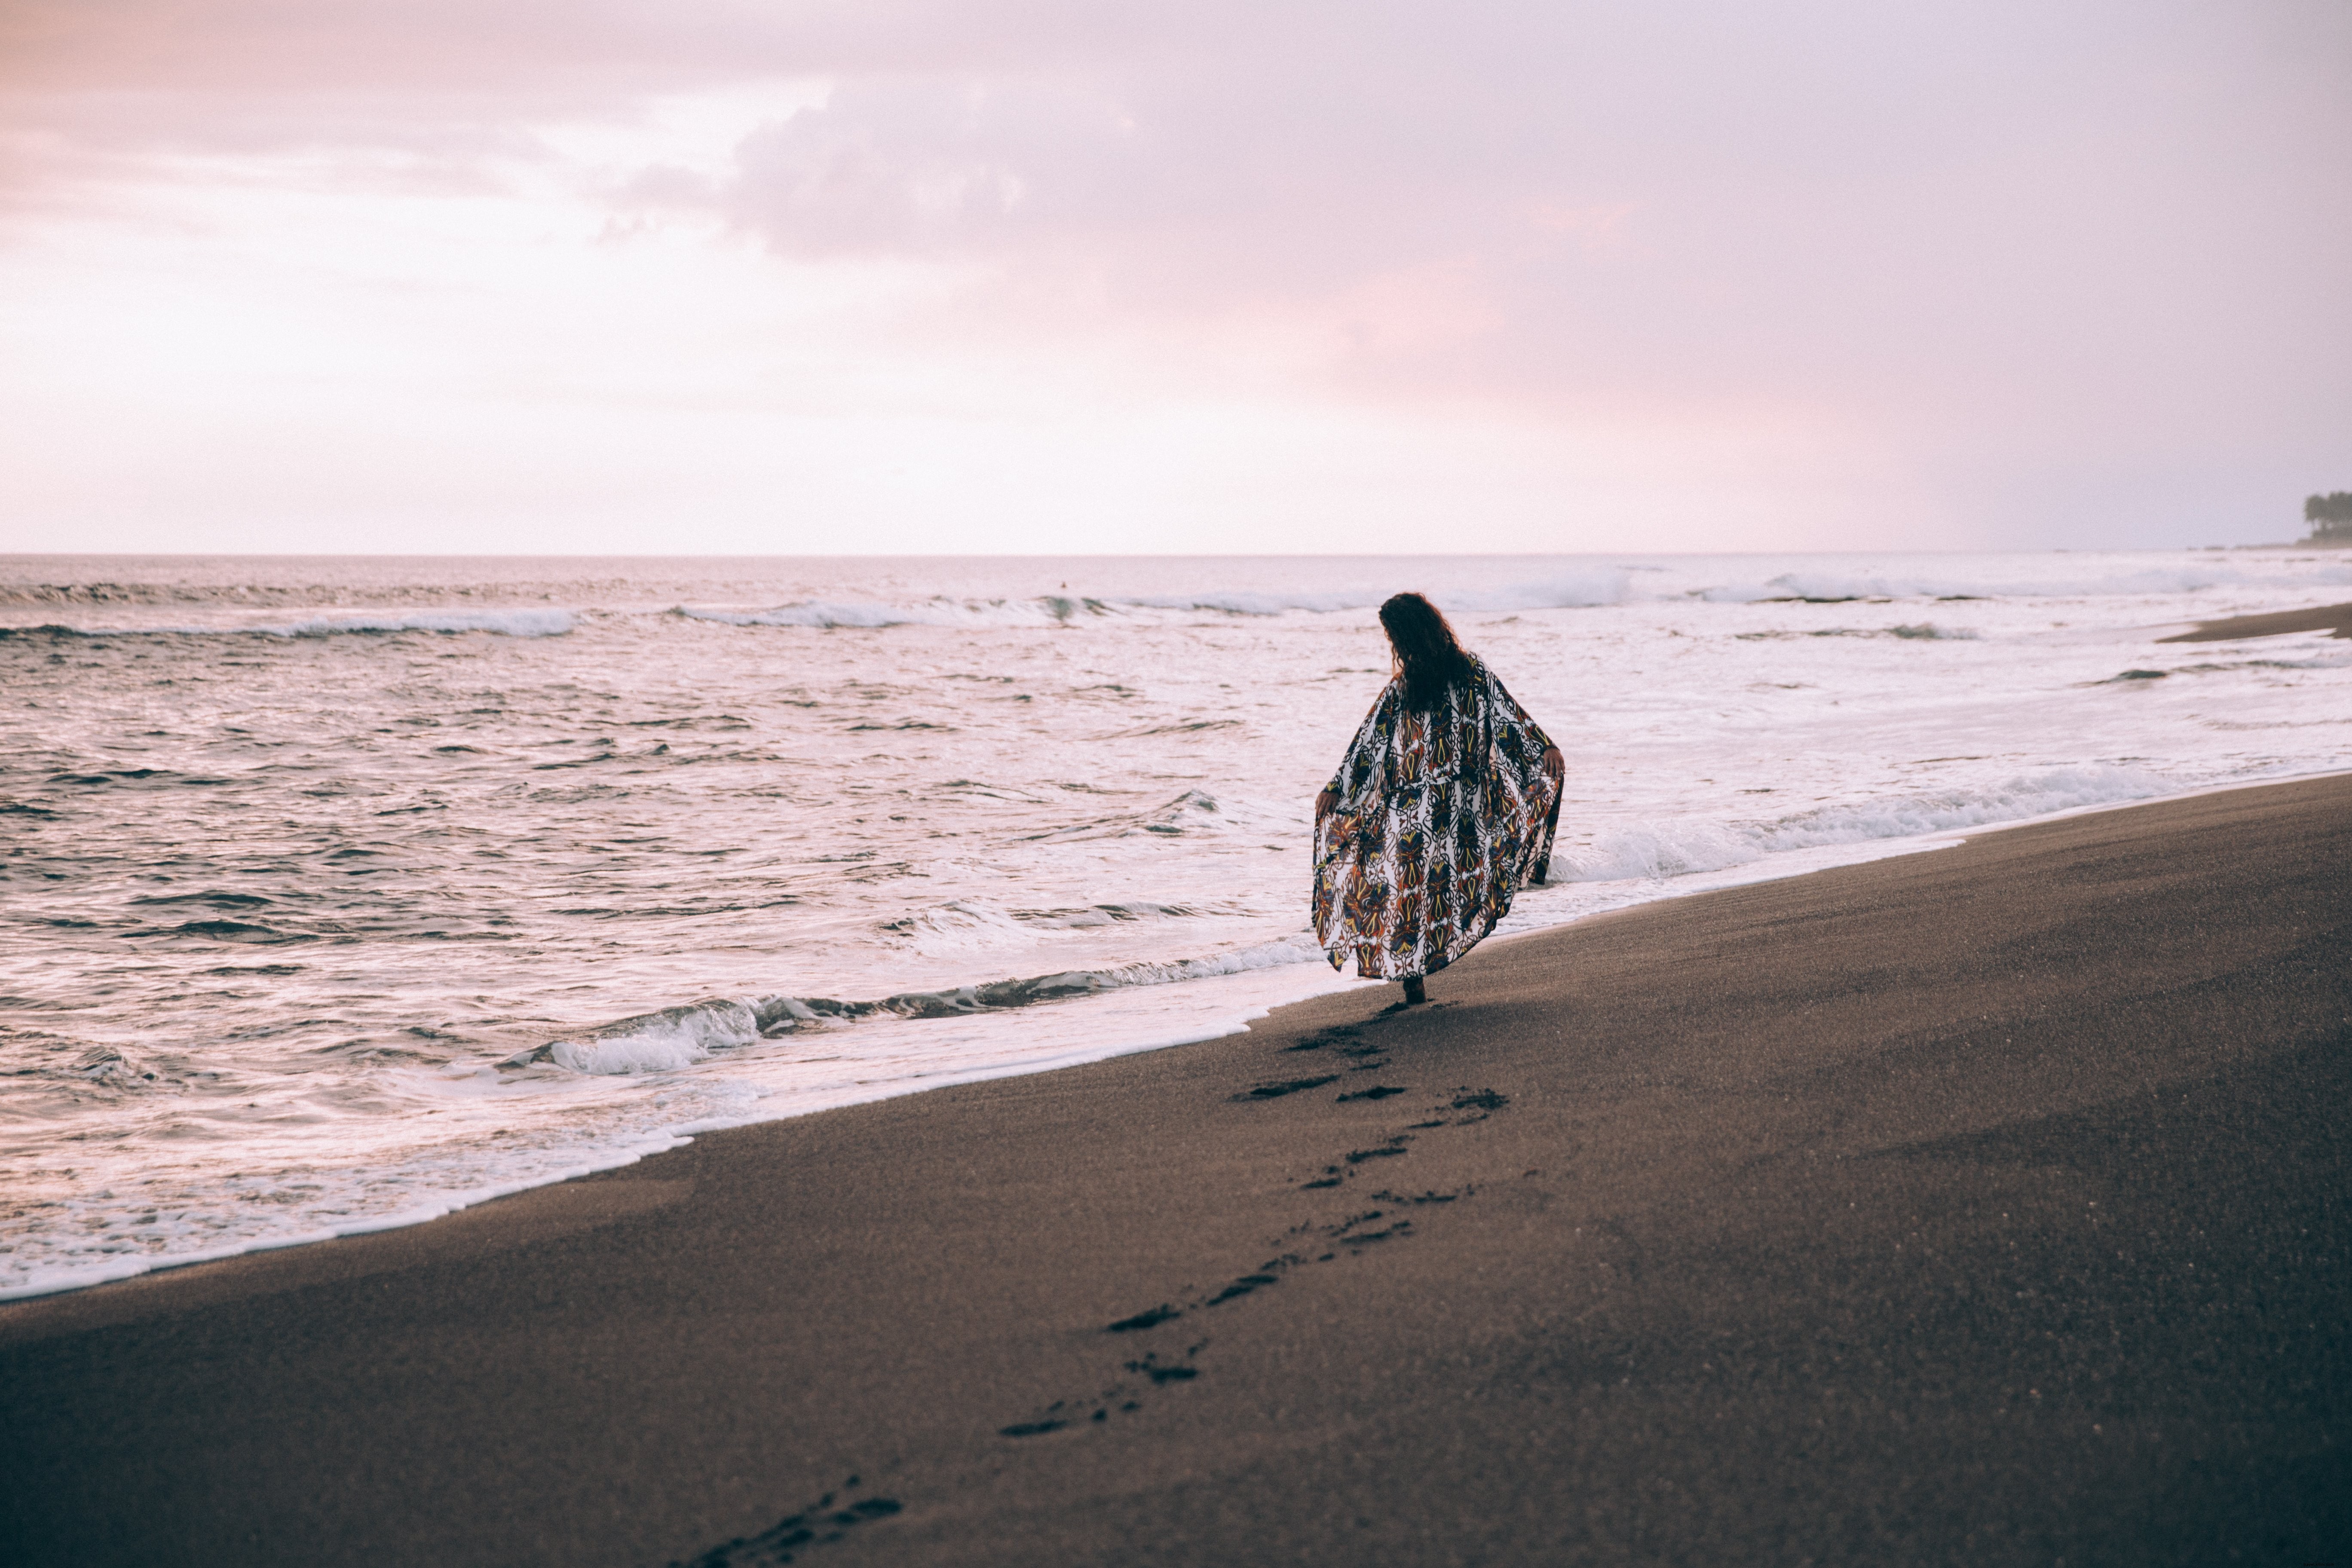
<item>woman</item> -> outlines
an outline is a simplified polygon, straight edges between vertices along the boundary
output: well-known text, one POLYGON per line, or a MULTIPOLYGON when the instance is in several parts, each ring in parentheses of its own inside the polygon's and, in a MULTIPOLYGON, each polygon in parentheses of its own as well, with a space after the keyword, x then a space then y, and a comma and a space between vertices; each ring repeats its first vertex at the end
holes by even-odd
POLYGON ((1316 809, 1315 931, 1336 969, 1352 953, 1363 978, 1402 978, 1406 1005, 1424 1001, 1424 976, 1457 960, 1493 930, 1525 881, 1541 881, 1548 867, 1564 768, 1562 755, 1482 662, 1464 650, 1442 613, 1420 594, 1390 597, 1379 612, 1393 650, 1393 676, 1372 707, 1316 809))

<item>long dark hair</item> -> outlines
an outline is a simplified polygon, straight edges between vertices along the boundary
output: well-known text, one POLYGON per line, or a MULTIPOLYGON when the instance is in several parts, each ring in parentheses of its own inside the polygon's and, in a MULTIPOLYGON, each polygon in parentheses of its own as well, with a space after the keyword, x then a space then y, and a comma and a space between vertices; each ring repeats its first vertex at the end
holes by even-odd
POLYGON ((1409 706, 1422 710, 1433 710, 1452 687, 1469 684, 1472 674, 1470 660, 1441 611, 1423 595, 1411 592, 1395 595, 1383 603, 1378 614, 1391 644, 1409 706))

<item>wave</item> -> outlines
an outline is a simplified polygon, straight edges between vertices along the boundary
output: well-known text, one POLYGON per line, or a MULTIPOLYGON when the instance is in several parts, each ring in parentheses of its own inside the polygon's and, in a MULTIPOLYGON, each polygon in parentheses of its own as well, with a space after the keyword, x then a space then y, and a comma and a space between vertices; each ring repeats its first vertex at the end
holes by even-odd
POLYGON ((1632 573, 1612 567, 1555 575, 1477 593, 1432 595, 1444 609, 1476 612, 1601 607, 1626 603, 1632 595, 1632 573))
POLYGON ((545 1062, 576 1072, 604 1076, 676 1070, 709 1058, 714 1052, 788 1036, 807 1026, 874 1018, 931 1019, 993 1013, 1128 987, 1167 984, 1321 960, 1323 953, 1307 932, 1296 937, 1200 958, 1015 978, 938 991, 907 993, 867 1002, 784 994, 707 1000, 620 1020, 515 1054, 500 1065, 517 1068, 545 1062))
MULTIPOLYGON (((0 608, 193 609, 208 620, 247 616, 282 617, 271 625, 47 628, 57 633, 308 636, 371 631, 474 630, 545 637, 567 616, 551 604, 677 616, 743 626, 853 629, 899 626, 1058 626, 1153 615, 1257 616, 1362 611, 1426 573, 1430 595, 1450 612, 1484 613, 1592 607, 1634 603, 2168 597, 2231 589, 2277 590, 2352 583, 2352 563, 2226 552, 2129 555, 2032 553, 1990 556, 1569 557, 1495 565, 1510 579, 1481 584, 1463 582, 1461 561, 1420 564, 1403 558, 1376 568, 1364 561, 1284 570, 1292 586, 1266 586, 1244 566, 1195 589, 1136 593, 1133 575, 1095 565, 1103 581, 1056 593, 984 597, 956 585, 977 582, 971 574, 944 578, 948 592, 904 595, 838 580, 830 590, 801 576, 804 566, 778 558, 772 576, 755 563, 732 563, 723 574, 694 562, 552 561, 513 576, 515 563, 445 561, 415 567, 374 563, 155 563, 174 580, 122 580, 140 564, 0 560, 0 608), (749 608, 726 595, 804 595, 749 608), (84 581, 37 581, 29 573, 92 571, 84 581), (1368 586, 1367 573, 1391 579, 1385 587, 1368 586), (183 574, 241 575, 204 582, 183 574)), ((1091 569, 1076 557, 1055 568, 1057 577, 1091 569)))
MULTIPOLYGON (((1127 618, 1140 611, 1272 617, 1292 613, 1324 614, 1375 607, 1386 592, 1273 593, 1211 591, 1186 595, 1107 596, 1048 595, 1027 598, 955 599, 942 595, 910 601, 808 599, 754 610, 678 604, 667 613, 678 618, 740 626, 825 629, 882 629, 902 626, 1064 626, 1089 620, 1127 618)), ((41 633, 57 636, 236 635, 295 637, 369 632, 479 630, 520 636, 560 635, 576 625, 572 611, 520 608, 509 610, 417 610, 394 614, 320 616, 273 625, 84 627, 57 625, 0 629, 0 636, 41 633)), ((1444 609, 1468 613, 1594 606, 1625 602, 1631 574, 1612 568, 1560 574, 1484 591, 1432 595, 1444 609)), ((157 591, 96 585, 0 587, 0 603, 116 605, 129 603, 205 604, 236 607, 272 602, 281 595, 157 591)))
POLYGON ((1759 837, 1767 853, 1869 839, 1917 836, 2022 820, 2084 807, 2148 799, 2173 790, 2174 784, 2158 773, 2142 768, 2107 765, 2054 770, 2015 777, 1980 792, 1955 790, 1826 807, 1785 817, 1764 827, 1759 837))
MULTIPOLYGON (((113 606, 158 605, 206 606, 230 610, 301 612, 327 609, 440 611, 460 606, 500 607, 594 601, 637 592, 627 573, 562 577, 499 578, 496 558, 478 561, 491 574, 471 578, 442 576, 407 581, 387 580, 363 564, 353 568, 369 574, 364 579, 338 582, 320 578, 203 582, 180 580, 46 582, 0 576, 0 605, 113 606)), ((246 563, 258 574, 269 574, 278 563, 255 561, 246 563)), ((197 557, 176 564, 202 569, 207 563, 197 557)), ((0 556, 0 574, 7 571, 7 558, 0 556)), ((156 563, 167 571, 175 563, 156 563)))
MULTIPOLYGON (((1633 574, 1618 567, 1597 567, 1565 573, 1477 591, 1432 593, 1430 597, 1444 610, 1471 613, 1554 608, 1586 608, 1626 603, 1633 574)), ((1375 607, 1390 595, 1385 592, 1291 593, 1209 592, 1185 595, 1119 597, 1108 603, 1144 608, 1268 616, 1293 612, 1328 613, 1375 607)))
POLYGON ((341 635, 425 632, 449 634, 477 631, 511 637, 534 637, 566 635, 578 624, 573 613, 561 610, 508 610, 502 611, 418 613, 400 616, 309 620, 283 626, 249 628, 266 635, 288 637, 306 637, 341 635))
MULTIPOLYGON (((2279 576, 2231 565, 2186 563, 2093 575, 1971 577, 1951 573, 1856 573, 1805 567, 1752 580, 1706 581, 1685 587, 1670 582, 1637 581, 1636 573, 1679 575, 1685 568, 1593 564, 1479 588, 1430 589, 1430 597, 1449 613, 1466 614, 1593 608, 1645 601, 1727 604, 1895 602, 2180 595, 2231 587, 2277 589, 2279 576)), ((958 599, 943 595, 911 601, 809 600, 754 610, 681 605, 671 613, 688 618, 746 626, 871 629, 902 626, 1058 626, 1156 615, 1265 617, 1362 611, 1381 604, 1391 589, 1346 587, 1311 590, 1204 589, 1173 594, 1051 595, 1030 598, 958 599)), ((1865 635, 1968 638, 1975 632, 1907 625, 1865 635)), ((2352 582, 2352 566, 2296 574, 2297 586, 2352 582)))
POLYGON ((1229 592, 1212 591, 1187 595, 1124 596, 1112 602, 1124 605, 1169 611, 1218 613, 1234 616, 1270 616, 1295 611, 1322 613, 1362 607, 1377 601, 1342 595, 1324 594, 1229 592))
POLYGON ((927 951, 992 945, 1003 942, 1034 942, 1039 931, 1100 930, 1145 921, 1193 918, 1219 910, 1139 900, 1080 907, 1043 910, 1007 910, 977 900, 954 900, 880 923, 878 929, 899 940, 921 942, 927 951))
POLYGON ((746 626, 876 629, 902 626, 971 626, 1020 625, 1049 626, 1068 624, 1081 615, 1100 616, 1113 613, 1108 602, 1091 598, 1047 595, 1031 599, 954 600, 940 597, 911 603, 805 601, 752 612, 679 605, 670 613, 688 619, 746 626))
POLYGON ((1786 851, 1935 834, 2019 821, 2079 808, 2152 798, 2176 786, 2153 771, 2122 766, 2093 766, 2021 775, 1981 790, 1951 790, 1829 805, 1770 820, 1727 823, 1698 818, 1642 825, 1600 834, 1589 843, 1555 851, 1551 882, 1585 882, 1660 879, 1727 869, 1786 851))
POLYGON ((446 611, 310 619, 277 625, 80 627, 59 625, 0 627, 0 637, 41 636, 90 639, 137 637, 264 637, 283 639, 310 638, 341 635, 386 635, 415 632, 450 634, 475 632, 525 637, 561 636, 574 630, 578 619, 572 611, 519 608, 501 611, 446 611))
POLYGON ((1140 812, 1122 813, 1024 836, 1028 841, 1051 843, 1145 835, 1177 837, 1203 832, 1296 832, 1303 826, 1297 808, 1241 798, 1221 798, 1204 790, 1191 788, 1158 806, 1140 812))
MULTIPOLYGON (((711 999, 618 1020, 518 1053, 501 1065, 517 1068, 542 1062, 586 1074, 613 1075, 677 1070, 708 1059, 716 1052, 788 1036, 806 1026, 873 1018, 929 1019, 995 1013, 1132 986, 1165 984, 1319 960, 1325 956, 1310 932, 1201 958, 1055 973, 856 1002, 787 994, 711 999)), ((1826 806, 1769 820, 1733 824, 1695 819, 1620 828, 1555 854, 1550 883, 1652 880, 1728 869, 1788 851, 1947 833, 2160 795, 2173 786, 2147 769, 2099 765, 2018 776, 1986 789, 1942 791, 1826 806)), ((1191 913, 1176 905, 1106 906, 1068 913, 1110 921, 1191 913)), ((957 913, 990 924, 1016 924, 1017 916, 949 905, 957 913)))
MULTIPOLYGON (((684 618, 744 626, 875 629, 897 626, 1065 626, 1085 619, 1120 616, 1141 611, 1267 617, 1295 613, 1323 614, 1376 607, 1388 595, 1386 591, 1272 592, 1213 590, 1175 595, 1049 595, 1033 598, 958 600, 940 596, 912 602, 808 600, 753 611, 678 605, 671 613, 684 618)), ((1632 581, 1631 572, 1616 568, 1599 568, 1552 575, 1481 591, 1431 595, 1444 609, 1465 612, 1592 607, 1626 602, 1632 581)))

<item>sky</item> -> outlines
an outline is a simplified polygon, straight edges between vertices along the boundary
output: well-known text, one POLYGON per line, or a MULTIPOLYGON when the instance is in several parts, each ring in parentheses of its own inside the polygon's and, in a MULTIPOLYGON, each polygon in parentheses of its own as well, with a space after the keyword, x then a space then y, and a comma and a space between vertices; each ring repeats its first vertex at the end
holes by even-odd
POLYGON ((0 0, 0 551, 562 553, 1328 552, 2161 548, 2295 539, 2305 493, 2352 488, 2352 5, 2343 0, 2005 0, 1888 5, 1882 0, 0 0))

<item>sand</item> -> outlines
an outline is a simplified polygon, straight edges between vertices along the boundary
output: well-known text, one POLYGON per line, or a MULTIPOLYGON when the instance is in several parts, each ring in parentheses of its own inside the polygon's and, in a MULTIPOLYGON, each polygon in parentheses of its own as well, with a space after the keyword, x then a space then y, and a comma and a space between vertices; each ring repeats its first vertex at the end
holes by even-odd
POLYGON ((2338 1131, 2352 1073, 2352 777, 2224 793, 1985 835, 1960 847, 1657 904, 1481 950, 1430 984, 1430 1006, 1382 1015, 1394 987, 1318 999, 1226 1040, 703 1137, 688 1149, 415 1228, 205 1266, 0 1309, 0 1536, 12 1563, 853 1564, 2352 1563, 2346 1150, 2338 1131))
POLYGON ((2337 638, 2352 637, 2352 603, 2302 610, 2251 615, 2198 623, 2191 631, 2157 639, 2159 643, 2200 643, 2324 631, 2337 638))

